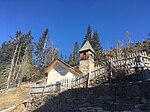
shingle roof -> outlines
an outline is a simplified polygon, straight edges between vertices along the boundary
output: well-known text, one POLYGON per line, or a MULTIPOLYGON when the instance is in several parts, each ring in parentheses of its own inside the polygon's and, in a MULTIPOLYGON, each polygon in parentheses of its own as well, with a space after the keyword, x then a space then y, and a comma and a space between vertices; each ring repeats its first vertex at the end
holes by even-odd
POLYGON ((82 52, 83 51, 90 50, 94 53, 95 53, 89 41, 86 41, 86 42, 79 51, 82 52))

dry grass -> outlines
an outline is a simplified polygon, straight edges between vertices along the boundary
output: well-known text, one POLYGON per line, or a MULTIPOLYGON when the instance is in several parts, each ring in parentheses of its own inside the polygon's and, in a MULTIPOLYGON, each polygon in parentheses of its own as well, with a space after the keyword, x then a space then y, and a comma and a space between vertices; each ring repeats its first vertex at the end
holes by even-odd
POLYGON ((27 85, 22 85, 22 86, 17 88, 8 90, 2 93, 0 93, 0 111, 11 107, 15 105, 18 105, 23 103, 23 101, 29 98, 29 86, 30 88, 31 84, 25 84, 27 85))

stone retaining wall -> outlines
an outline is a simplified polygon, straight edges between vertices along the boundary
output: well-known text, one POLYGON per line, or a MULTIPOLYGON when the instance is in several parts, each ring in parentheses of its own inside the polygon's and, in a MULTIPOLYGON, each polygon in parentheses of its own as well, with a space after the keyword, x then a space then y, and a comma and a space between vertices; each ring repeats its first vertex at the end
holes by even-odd
POLYGON ((126 84, 122 84, 110 85, 104 84, 93 88, 77 89, 69 90, 65 92, 59 94, 58 96, 50 98, 46 104, 34 111, 37 112, 109 112, 113 111, 118 112, 126 112, 124 111, 131 112, 139 112, 143 111, 146 112, 150 112, 150 81, 146 81, 142 82, 139 81, 139 82, 130 83, 126 84))

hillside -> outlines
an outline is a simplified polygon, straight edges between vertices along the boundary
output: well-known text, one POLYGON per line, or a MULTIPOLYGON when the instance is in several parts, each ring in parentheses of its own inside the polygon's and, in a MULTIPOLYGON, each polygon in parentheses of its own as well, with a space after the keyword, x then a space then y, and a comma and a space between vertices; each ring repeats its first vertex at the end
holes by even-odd
POLYGON ((29 98, 29 86, 30 88, 31 84, 24 84, 26 85, 22 85, 21 87, 10 89, 0 93, 0 111, 14 106, 18 106, 19 104, 20 108, 19 106, 19 111, 21 112, 24 107, 21 105, 23 102, 25 100, 29 98))
POLYGON ((150 86, 150 81, 139 81, 125 84, 115 84, 113 85, 103 84, 99 86, 91 88, 73 89, 71 89, 67 91, 61 93, 57 96, 53 97, 49 97, 49 100, 42 106, 38 109, 33 112, 106 112, 110 111, 117 112, 121 111, 126 112, 124 111, 133 112, 142 112, 140 111, 149 112, 150 110, 150 86))

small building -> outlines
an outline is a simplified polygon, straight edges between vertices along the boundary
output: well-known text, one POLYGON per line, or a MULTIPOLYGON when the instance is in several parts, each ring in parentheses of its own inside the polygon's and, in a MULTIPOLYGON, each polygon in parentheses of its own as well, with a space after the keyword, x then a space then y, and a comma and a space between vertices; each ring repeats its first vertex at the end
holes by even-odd
POLYGON ((50 66, 45 69, 45 71, 48 75, 47 80, 47 85, 54 84, 59 82, 64 79, 69 78, 67 79, 75 78, 75 77, 80 75, 81 73, 80 71, 73 68, 71 66, 64 62, 58 59, 54 61, 50 66))
POLYGON ((79 68, 79 70, 77 70, 72 67, 66 63, 58 59, 53 62, 50 66, 45 69, 45 71, 48 75, 47 80, 47 85, 54 84, 61 81, 62 80, 68 78, 68 79, 70 78, 74 78, 80 76, 82 74, 86 74, 90 72, 94 67, 94 57, 95 53, 89 42, 90 41, 86 41, 86 42, 79 51, 80 55, 79 68))

